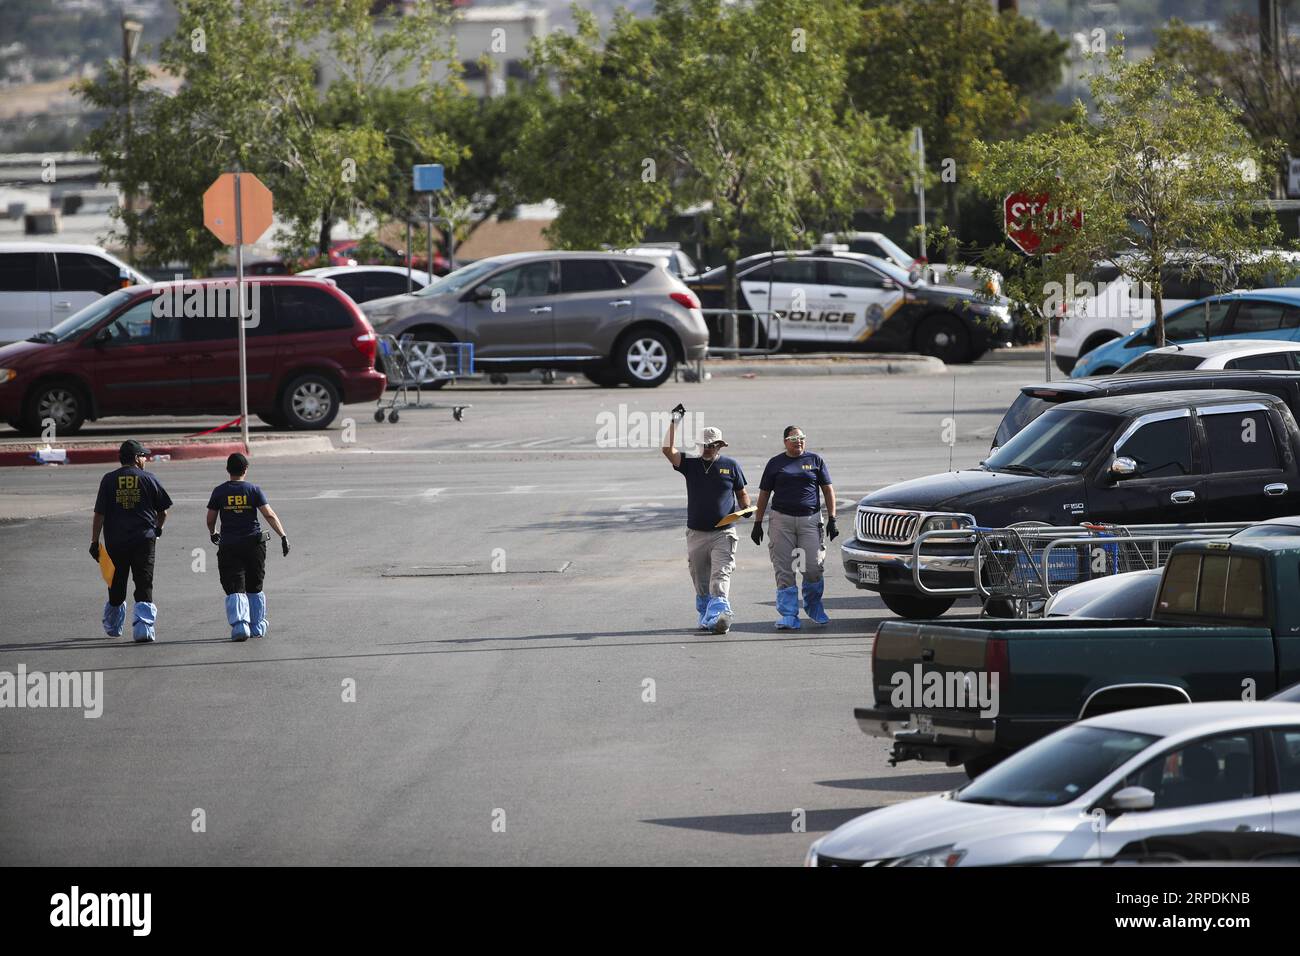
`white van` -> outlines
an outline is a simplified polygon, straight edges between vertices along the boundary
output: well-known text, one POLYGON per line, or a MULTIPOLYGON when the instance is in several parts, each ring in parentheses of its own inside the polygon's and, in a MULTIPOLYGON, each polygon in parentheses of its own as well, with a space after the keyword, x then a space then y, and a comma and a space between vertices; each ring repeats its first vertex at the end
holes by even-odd
MULTIPOLYGON (((1114 261, 1106 261, 1095 267, 1092 273, 1075 281, 1076 291, 1082 290, 1061 318, 1055 352, 1057 366, 1067 374, 1073 369, 1079 358, 1106 342, 1144 328, 1154 320, 1154 303, 1149 289, 1144 290, 1122 275, 1114 261)), ((1174 266, 1162 274, 1162 302, 1165 316, 1184 305, 1224 291, 1208 279, 1187 274, 1174 266)), ((1283 258, 1292 259, 1294 254, 1282 253, 1283 258)))
POLYGON ((144 275, 96 246, 63 244, 52 242, 0 242, 0 342, 19 341, 51 328, 100 297, 125 286, 151 283, 144 275))

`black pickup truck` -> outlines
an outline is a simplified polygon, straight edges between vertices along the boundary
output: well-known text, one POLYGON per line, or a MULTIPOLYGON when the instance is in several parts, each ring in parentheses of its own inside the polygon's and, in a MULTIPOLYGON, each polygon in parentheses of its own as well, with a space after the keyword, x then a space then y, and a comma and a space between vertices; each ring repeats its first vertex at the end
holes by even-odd
MULTIPOLYGON (((1087 522, 1137 524, 1252 521, 1300 513, 1300 428, 1283 398, 1262 392, 1217 389, 1144 393, 1066 402, 1047 409, 977 467, 901 482, 869 494, 858 503, 853 537, 841 547, 845 577, 858 588, 876 591, 895 614, 912 619, 939 617, 956 598, 928 595, 916 588, 912 573, 914 541, 924 531, 970 527, 1063 526, 1087 522)), ((973 588, 974 543, 927 544, 920 553, 921 582, 932 588, 973 588)))
POLYGON ((856 720, 864 733, 892 740, 894 762, 911 759, 963 763, 972 777, 1007 754, 1077 720, 1130 708, 1192 701, 1261 699, 1300 679, 1300 537, 1271 536, 1184 543, 1172 548, 1150 619, 1108 621, 1064 618, 1041 620, 957 620, 949 622, 883 622, 872 647, 871 706, 855 709, 856 720))

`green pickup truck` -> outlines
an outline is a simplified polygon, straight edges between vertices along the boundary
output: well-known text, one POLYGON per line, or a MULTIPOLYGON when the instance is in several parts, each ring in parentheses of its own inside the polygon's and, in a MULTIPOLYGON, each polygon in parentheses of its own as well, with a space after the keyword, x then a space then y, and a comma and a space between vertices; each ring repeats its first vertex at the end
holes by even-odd
POLYGON ((1171 550, 1150 619, 1104 621, 1065 618, 1052 620, 884 621, 878 630, 872 652, 872 706, 854 709, 862 732, 893 741, 892 763, 914 759, 963 764, 972 777, 1014 751, 1076 720, 1124 709, 1181 702, 1263 698, 1300 679, 1300 539, 1300 535, 1233 541, 1188 542, 1171 550))

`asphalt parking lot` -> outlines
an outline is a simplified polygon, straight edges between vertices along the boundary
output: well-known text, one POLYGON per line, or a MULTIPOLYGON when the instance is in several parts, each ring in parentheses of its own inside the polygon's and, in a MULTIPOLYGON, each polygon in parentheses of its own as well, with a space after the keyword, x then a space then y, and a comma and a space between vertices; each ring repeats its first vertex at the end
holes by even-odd
MULTIPOLYGON (((887 609, 843 579, 835 546, 828 557, 828 628, 774 632, 774 584, 766 553, 742 535, 731 595, 737 618, 731 634, 698 636, 684 553, 684 482, 652 447, 597 447, 602 428, 619 421, 634 440, 638 413, 664 412, 679 401, 723 431, 755 491, 764 460, 781 451, 781 427, 798 423, 829 464, 845 517, 860 494, 894 481, 978 462, 1017 387, 1041 377, 1040 365, 985 362, 945 374, 724 379, 640 391, 561 384, 450 388, 433 399, 474 404, 461 423, 445 410, 409 409, 397 425, 374 423, 369 406, 350 406, 330 431, 336 452, 255 462, 248 479, 262 485, 287 528, 293 553, 268 558, 269 637, 232 645, 203 514, 208 491, 224 478, 220 460, 151 464, 176 502, 157 553, 158 644, 142 645, 102 636, 103 585, 86 552, 99 465, 0 469, 0 670, 103 671, 103 716, 91 720, 76 711, 0 709, 5 784, 0 789, 0 860, 12 864, 799 864, 811 839, 864 811, 962 783, 962 771, 927 765, 887 766, 885 746, 861 735, 851 717, 867 686, 871 631, 887 609), (955 417, 955 446, 944 444, 948 417, 955 417)), ((112 440, 193 432, 199 421, 106 421, 85 431, 112 440)))

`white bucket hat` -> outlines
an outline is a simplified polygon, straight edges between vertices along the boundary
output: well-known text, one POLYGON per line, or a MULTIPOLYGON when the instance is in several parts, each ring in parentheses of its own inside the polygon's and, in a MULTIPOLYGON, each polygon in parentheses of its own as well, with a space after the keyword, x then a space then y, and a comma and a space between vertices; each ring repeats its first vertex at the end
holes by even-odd
POLYGON ((698 443, 701 447, 716 444, 726 447, 728 444, 723 438, 721 429, 714 427, 706 427, 701 430, 700 442, 698 443))

